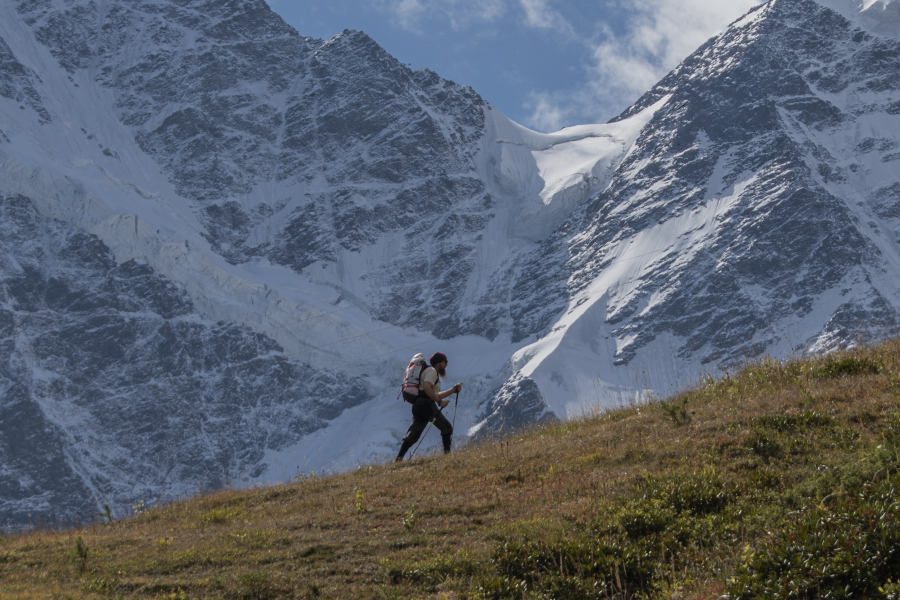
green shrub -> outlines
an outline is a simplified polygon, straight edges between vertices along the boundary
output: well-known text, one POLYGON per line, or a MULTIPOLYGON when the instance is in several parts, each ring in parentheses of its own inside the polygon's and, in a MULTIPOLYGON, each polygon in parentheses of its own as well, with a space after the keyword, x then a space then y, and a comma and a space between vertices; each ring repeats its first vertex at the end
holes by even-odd
POLYGON ((888 432, 892 434, 883 438, 882 442, 876 450, 876 458, 882 469, 887 473, 900 471, 900 433, 888 432))
POLYGON ((886 597, 877 591, 900 573, 900 507, 899 478, 876 485, 857 495, 843 494, 837 496, 826 506, 819 505, 796 518, 789 518, 778 531, 762 543, 758 551, 748 554, 728 584, 729 598, 747 600, 761 598, 817 598, 886 597))
POLYGON ((259 571, 255 572, 249 572, 242 575, 238 576, 238 591, 240 600, 267 600, 278 595, 277 591, 271 586, 268 573, 264 571, 259 571))
POLYGON ((200 516, 199 519, 203 524, 220 524, 239 519, 244 518, 245 514, 243 510, 237 507, 222 507, 224 508, 214 509, 200 516))
POLYGON ((81 590, 84 592, 106 594, 112 594, 119 588, 120 584, 119 580, 113 576, 109 576, 105 577, 99 577, 89 580, 81 580, 81 590))
POLYGON ((768 462, 772 459, 780 456, 782 452, 781 444, 763 428, 758 428, 751 433, 748 442, 747 449, 754 454, 768 462))
POLYGON ((777 473, 768 468, 759 468, 752 471, 747 477, 747 484, 752 488, 756 490, 770 490, 778 488, 782 485, 781 479, 777 473))
POLYGON ((591 600, 619 596, 630 598, 637 593, 652 594, 657 588, 658 561, 653 551, 622 537, 601 538, 585 536, 580 539, 551 544, 540 542, 523 543, 509 540, 500 545, 491 559, 497 574, 483 581, 477 589, 479 598, 498 600, 509 598, 520 598, 529 593, 542 597, 591 600))
POLYGON ((405 530, 410 531, 414 529, 416 525, 417 521, 416 514, 416 508, 414 504, 403 516, 401 520, 401 524, 405 530))
POLYGON ((790 455, 795 456, 804 456, 813 452, 814 446, 809 440, 801 437, 791 438, 788 442, 787 449, 790 455))
POLYGON ((332 561, 335 557, 335 553, 334 548, 326 545, 314 545, 292 554, 292 558, 296 561, 303 564, 310 564, 318 562, 332 561))
POLYGON ((676 512, 687 511, 699 515, 717 512, 726 506, 731 500, 734 494, 725 484, 714 470, 711 469, 689 475, 679 474, 649 480, 646 484, 645 498, 659 500, 665 505, 676 512))
POLYGON ((900 438, 900 413, 896 412, 891 413, 882 425, 881 430, 883 435, 888 438, 900 438))
POLYGON ((824 365, 813 372, 814 376, 820 378, 839 378, 852 376, 869 375, 878 374, 884 371, 884 366, 865 358, 848 357, 840 360, 828 359, 824 365))
POLYGON ((679 512, 669 506, 662 500, 645 497, 628 503, 616 513, 614 520, 614 525, 621 528, 629 538, 634 539, 662 533, 671 527, 679 517, 679 512))
POLYGON ((388 575, 393 584, 397 584, 403 581, 419 584, 424 591, 434 591, 435 587, 451 577, 460 578, 470 578, 476 574, 480 568, 479 563, 470 552, 462 551, 454 555, 447 557, 440 556, 427 560, 389 569, 388 575))
POLYGON ((664 505, 662 501, 645 497, 628 503, 616 513, 612 522, 613 526, 604 531, 597 529, 598 533, 610 535, 615 532, 624 533, 628 539, 633 541, 659 564, 669 566, 672 561, 681 562, 680 551, 691 545, 698 547, 709 547, 722 537, 724 521, 713 515, 698 516, 688 511, 676 511, 664 505))
POLYGON ((672 421, 677 426, 686 424, 691 421, 691 415, 687 410, 687 406, 689 402, 689 396, 684 396, 680 401, 674 400, 669 402, 661 401, 659 406, 663 411, 663 419, 672 421))
POLYGON ((89 549, 80 536, 76 538, 74 548, 71 549, 68 554, 69 561, 82 573, 86 570, 89 553, 89 549))
POLYGON ((828 427, 834 425, 834 420, 830 415, 823 411, 819 410, 811 410, 792 415, 779 415, 760 417, 755 417, 750 420, 751 425, 772 429, 781 433, 795 433, 815 428, 828 427))
POLYGON ((611 507, 607 516, 598 518, 589 530, 574 537, 557 542, 505 540, 493 554, 494 575, 481 582, 477 597, 495 599, 530 597, 578 599, 625 598, 653 595, 660 587, 662 577, 668 577, 684 563, 685 549, 708 547, 723 539, 733 545, 740 522, 734 511, 726 510, 737 494, 712 469, 692 474, 679 474, 645 480, 638 490, 642 495, 617 507, 611 507))
POLYGON ((114 519, 109 505, 104 503, 103 507, 105 511, 96 513, 98 517, 105 520, 106 523, 109 524, 113 523, 114 519))
MULTIPOLYGON (((475 600, 490 600, 513 599, 517 600, 526 598, 541 599, 547 598, 573 600, 595 600, 615 598, 622 598, 604 581, 596 581, 588 583, 574 576, 546 575, 543 585, 536 587, 529 587, 529 582, 522 580, 496 577, 481 583, 476 590, 475 600)), ((628 594, 628 598, 634 597, 628 594)))

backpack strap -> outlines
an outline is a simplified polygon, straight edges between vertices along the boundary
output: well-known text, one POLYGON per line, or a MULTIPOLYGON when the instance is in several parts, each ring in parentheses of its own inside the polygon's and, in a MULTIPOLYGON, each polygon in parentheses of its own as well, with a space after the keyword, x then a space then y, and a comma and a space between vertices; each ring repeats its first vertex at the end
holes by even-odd
POLYGON ((419 383, 419 397, 430 398, 424 390, 424 375, 427 369, 434 369, 434 367, 426 366, 420 374, 419 383))

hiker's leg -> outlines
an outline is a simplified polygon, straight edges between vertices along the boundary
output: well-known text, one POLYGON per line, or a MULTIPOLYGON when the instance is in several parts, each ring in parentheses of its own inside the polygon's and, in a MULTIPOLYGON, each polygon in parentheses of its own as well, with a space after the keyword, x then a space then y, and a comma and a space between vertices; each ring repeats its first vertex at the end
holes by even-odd
POLYGON ((432 409, 434 404, 430 399, 420 397, 413 405, 412 410, 413 420, 408 430, 406 435, 403 439, 400 451, 396 460, 400 462, 406 453, 419 439, 422 433, 433 418, 432 409))
POLYGON ((408 429, 407 433, 402 440, 402 444, 396 460, 402 460, 406 453, 419 439, 422 433, 428 425, 428 421, 423 421, 414 418, 408 429))
POLYGON ((436 411, 436 415, 434 419, 434 425, 441 433, 442 442, 443 442, 444 453, 449 453, 451 448, 451 442, 453 431, 453 427, 449 420, 445 417, 443 413, 436 411))

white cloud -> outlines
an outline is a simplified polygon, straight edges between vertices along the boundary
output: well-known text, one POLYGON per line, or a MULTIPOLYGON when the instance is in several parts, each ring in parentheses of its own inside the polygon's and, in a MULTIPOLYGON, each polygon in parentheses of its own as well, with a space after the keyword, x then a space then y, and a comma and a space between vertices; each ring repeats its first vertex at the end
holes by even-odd
POLYGON ((393 2, 391 7, 398 19, 401 26, 406 29, 411 29, 415 28, 421 17, 425 12, 425 6, 418 0, 401 0, 393 2))
POLYGON ((422 33, 422 24, 426 19, 441 18, 447 19, 454 31, 461 31, 475 24, 492 22, 503 16, 507 11, 506 0, 384 0, 376 4, 396 17, 398 25, 410 31, 422 33))
POLYGON ((422 34, 424 21, 436 18, 447 20, 454 31, 462 31, 475 25, 492 23, 510 14, 517 4, 522 13, 520 21, 526 28, 553 31, 569 37, 575 37, 575 29, 560 13, 551 6, 551 0, 377 0, 376 5, 387 12, 393 14, 399 27, 422 34))
POLYGON ((592 88, 605 102, 620 105, 620 109, 627 108, 624 104, 635 100, 711 37, 722 31, 732 22, 761 2, 761 0, 632 0, 625 33, 617 36, 607 31, 605 39, 593 46, 592 88))
POLYGON ((524 21, 526 26, 535 29, 551 30, 562 34, 568 37, 575 37, 576 33, 574 27, 557 11, 551 8, 548 0, 519 0, 520 5, 524 13, 524 21))
POLYGON ((633 0, 625 7, 629 16, 614 31, 606 24, 600 24, 601 35, 585 42, 588 56, 587 79, 584 85, 574 90, 533 93, 523 105, 530 113, 525 124, 541 131, 553 131, 564 125, 589 122, 601 122, 618 115, 707 40, 720 32, 763 0, 633 0))
POLYGON ((526 107, 532 111, 527 121, 527 125, 539 131, 546 132, 556 131, 562 128, 571 115, 572 104, 567 105, 554 95, 547 93, 533 93, 529 102, 526 102, 526 107))
MULTIPOLYGON (((527 126, 540 132, 553 132, 565 127, 579 124, 603 122, 607 120, 608 107, 598 103, 597 93, 593 90, 591 85, 586 85, 579 89, 573 90, 546 92, 532 92, 523 106, 529 113, 522 123, 527 126)), ((608 113, 613 116, 621 110, 608 113)))

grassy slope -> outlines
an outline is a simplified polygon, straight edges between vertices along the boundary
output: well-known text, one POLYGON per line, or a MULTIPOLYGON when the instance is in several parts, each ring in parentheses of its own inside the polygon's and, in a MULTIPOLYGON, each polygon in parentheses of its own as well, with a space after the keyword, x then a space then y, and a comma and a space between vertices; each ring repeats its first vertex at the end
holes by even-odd
POLYGON ((54 598, 472 598, 481 585, 494 596, 583 598, 590 585, 606 594, 640 591, 654 597, 709 598, 722 596, 739 564, 751 564, 773 546, 778 530, 792 527, 823 502, 836 506, 847 494, 892 475, 896 454, 885 440, 899 432, 900 340, 827 359, 758 363, 664 403, 658 402, 546 427, 470 447, 449 456, 433 456, 265 489, 220 492, 148 510, 128 520, 67 531, 41 531, 0 538, 0 597, 7 599, 54 598), (534 577, 514 591, 503 591, 502 578, 515 585, 517 567, 546 554, 553 566, 530 565, 546 575, 534 577), (640 582, 626 572, 634 556, 615 547, 642 551, 640 582), (72 556, 79 536, 88 550, 85 563, 72 556), (611 549, 609 567, 602 567, 597 539, 611 549))

